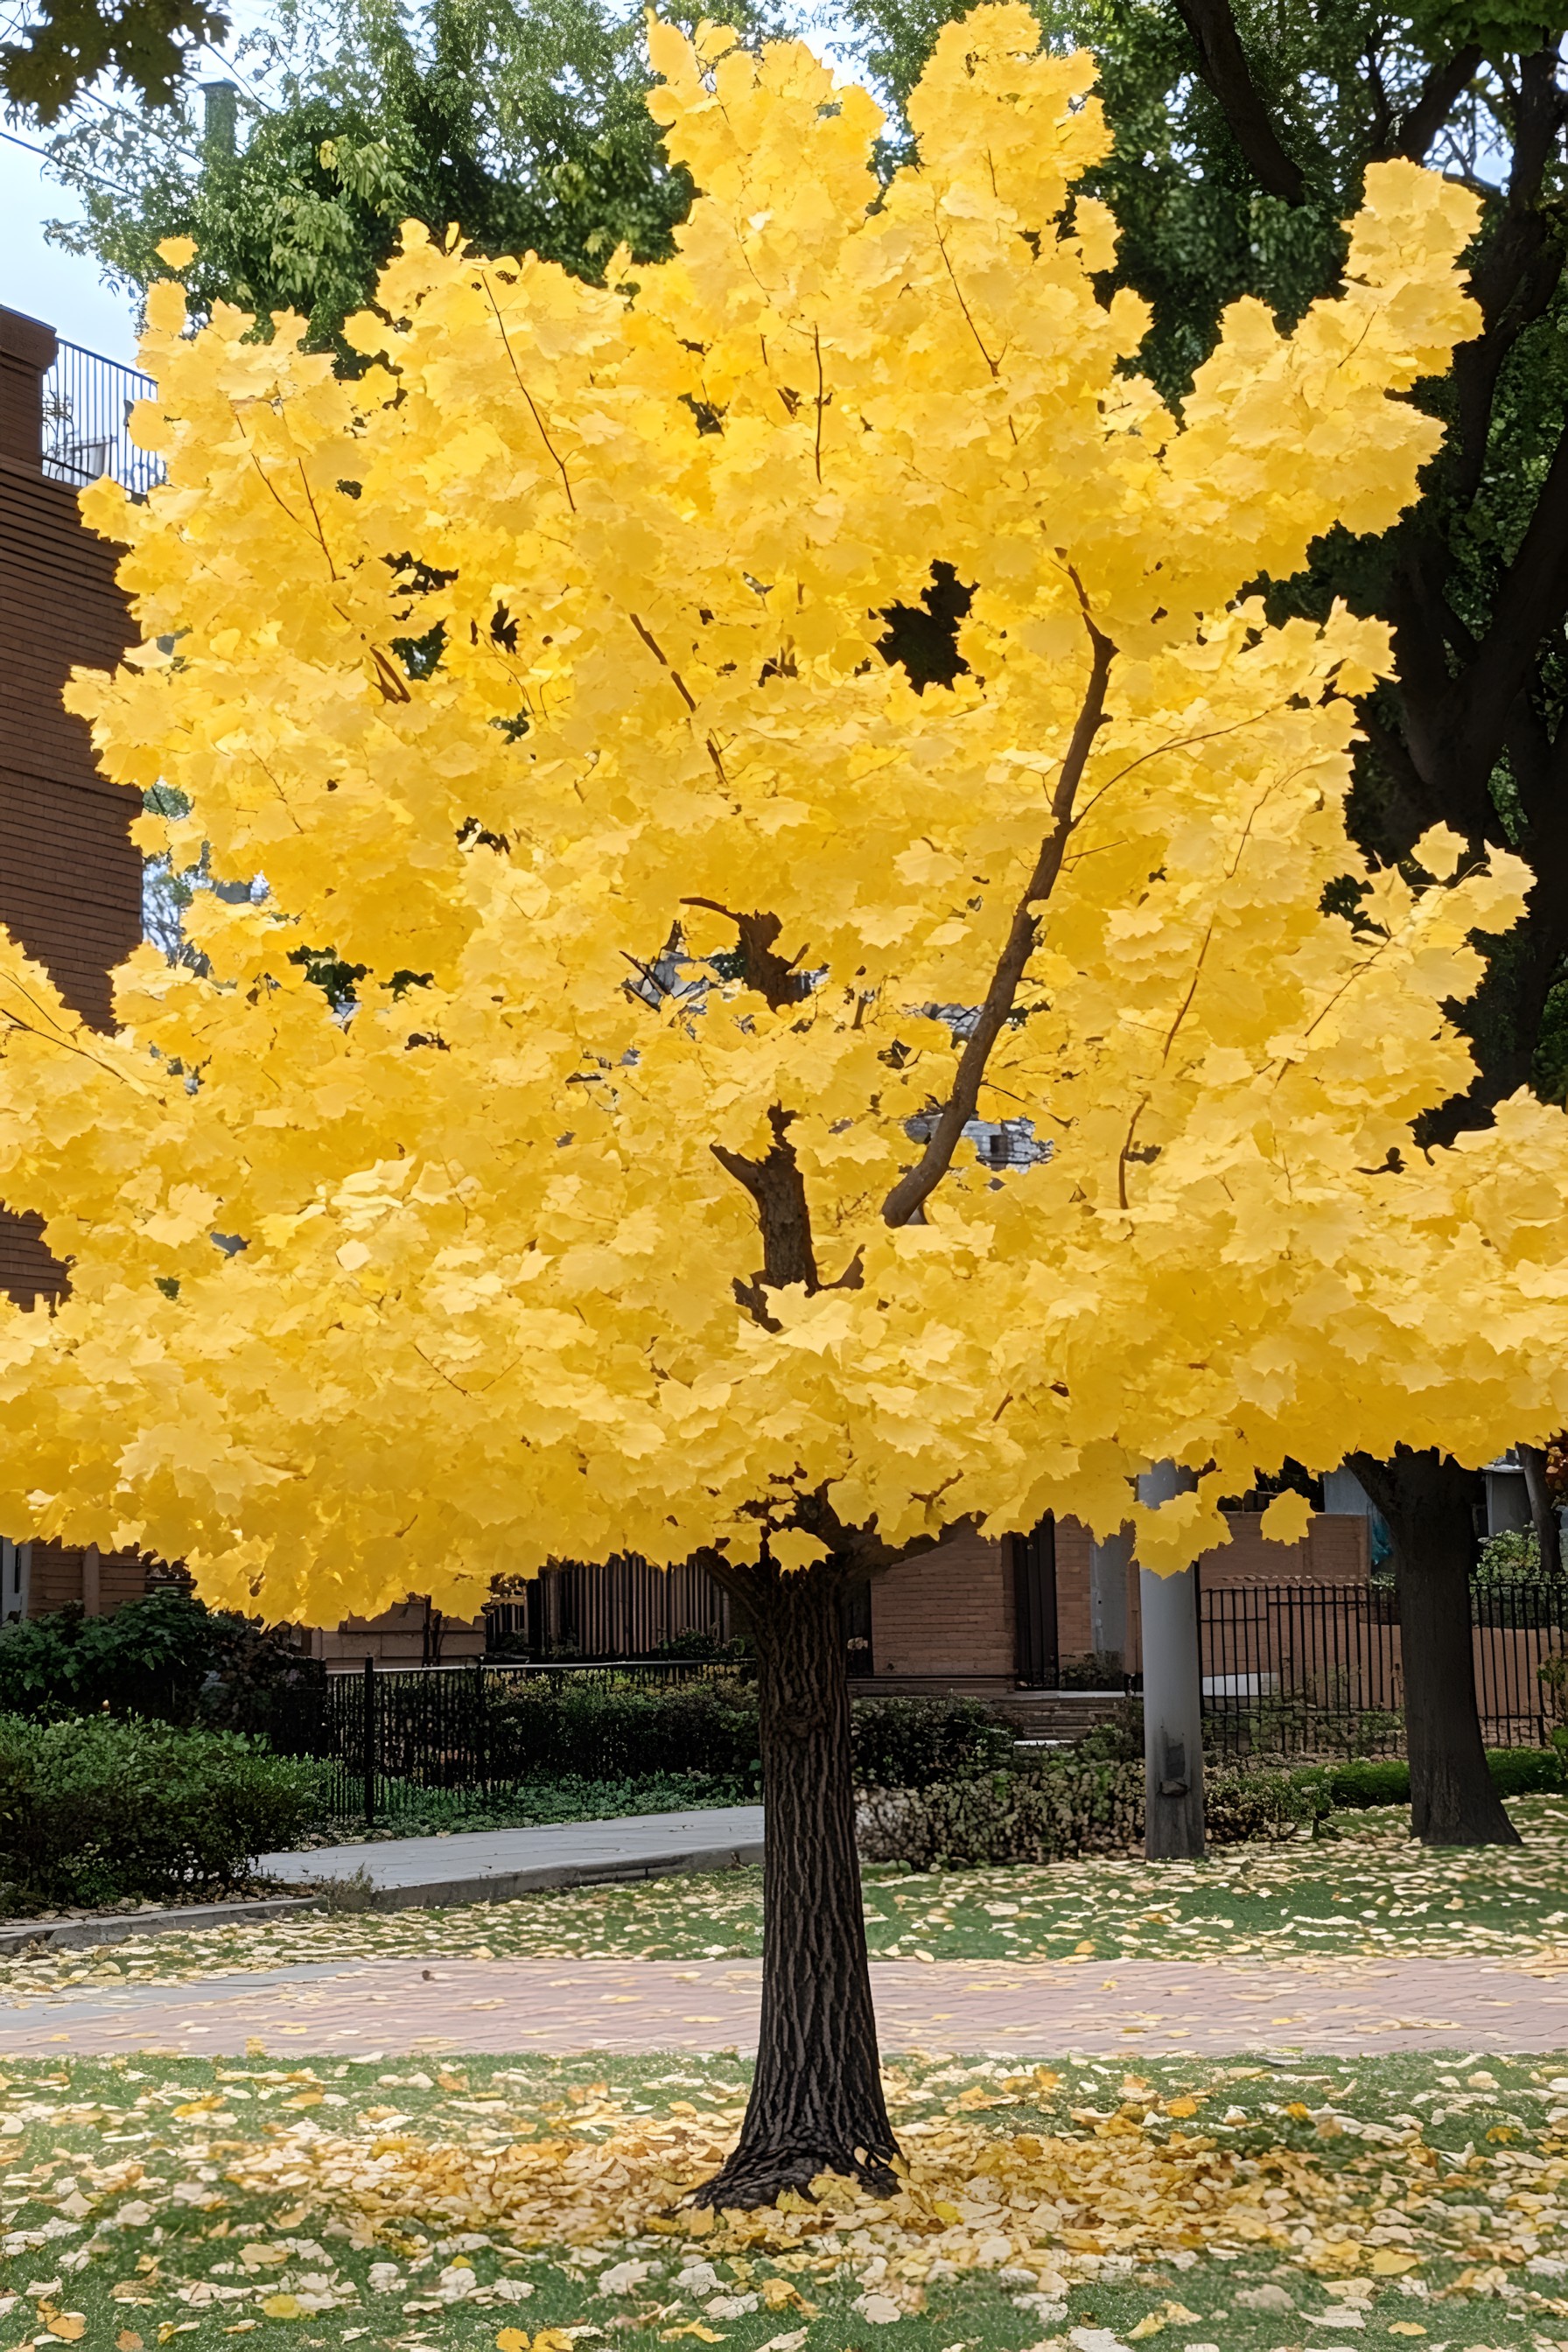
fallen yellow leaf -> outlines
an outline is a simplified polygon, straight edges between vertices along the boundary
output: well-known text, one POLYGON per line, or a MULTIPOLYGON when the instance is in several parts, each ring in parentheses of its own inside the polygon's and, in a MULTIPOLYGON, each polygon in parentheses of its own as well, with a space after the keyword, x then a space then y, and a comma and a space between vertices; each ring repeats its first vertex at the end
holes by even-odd
POLYGON ((507 2327, 499 2330, 494 2340, 498 2352, 528 2352, 529 2339, 527 2332, 512 2327, 507 2327))
POLYGON ((1173 2117, 1184 2118, 1194 2116, 1198 2111, 1198 2099, 1191 2095, 1184 2095, 1178 2098, 1167 2100, 1165 2104, 1165 2112, 1173 2117))
POLYGON ((1420 2258, 1416 2255, 1392 2249, 1384 2248, 1376 2251, 1373 2255, 1370 2266, 1373 2274, 1376 2276, 1395 2276, 1417 2267, 1420 2258))
POLYGON ((143 2337, 134 2330, 121 2329, 115 2338, 116 2352, 143 2352, 143 2337))
POLYGON ((275 2318, 291 2319, 302 2316, 301 2307, 296 2296, 288 2293, 277 2293, 263 2298, 261 2308, 268 2316, 275 2318))
POLYGON ((1149 2338, 1163 2331, 1167 2323, 1163 2314, 1149 2314, 1129 2331, 1128 2340, 1134 2342, 1149 2338))
POLYGON ((1427 2332, 1422 2324, 1408 2320, 1397 2320, 1388 2323, 1388 2332, 1396 2335, 1413 2337, 1424 2336, 1427 2332))
POLYGON ((85 2336, 88 2323, 84 2315, 73 2312, 55 2314, 49 2320, 47 2331, 51 2336, 68 2342, 78 2342, 85 2336))

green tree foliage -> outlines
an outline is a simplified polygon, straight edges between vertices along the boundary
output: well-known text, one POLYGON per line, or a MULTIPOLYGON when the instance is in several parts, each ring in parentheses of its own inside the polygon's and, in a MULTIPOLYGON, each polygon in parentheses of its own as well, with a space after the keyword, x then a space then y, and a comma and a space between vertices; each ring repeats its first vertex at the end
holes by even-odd
POLYGON ((119 0, 119 5, 102 5, 102 0, 43 0, 35 11, 19 11, 17 24, 21 37, 0 46, 0 86, 7 102, 44 125, 53 124, 102 73, 111 73, 120 84, 159 108, 171 105, 195 47, 225 39, 229 26, 226 15, 201 0, 119 0))
MULTIPOLYGON (((640 261, 663 257, 692 194, 685 173, 669 167, 644 100, 651 81, 639 13, 584 0, 431 0, 417 11, 384 0, 289 0, 246 47, 241 125, 226 88, 189 94, 174 120, 106 116, 75 124, 53 144, 56 167, 83 199, 82 222, 53 225, 56 239, 96 257, 117 281, 139 290, 160 270, 156 245, 170 235, 194 237, 199 257, 184 276, 196 309, 226 301, 263 315, 283 308, 305 314, 317 344, 333 343, 345 315, 363 305, 406 218, 444 236, 453 225, 486 254, 531 250, 585 278, 599 278, 622 244, 640 261), (268 98, 251 96, 252 70, 268 98)), ((709 11, 752 21, 748 0, 709 11)))

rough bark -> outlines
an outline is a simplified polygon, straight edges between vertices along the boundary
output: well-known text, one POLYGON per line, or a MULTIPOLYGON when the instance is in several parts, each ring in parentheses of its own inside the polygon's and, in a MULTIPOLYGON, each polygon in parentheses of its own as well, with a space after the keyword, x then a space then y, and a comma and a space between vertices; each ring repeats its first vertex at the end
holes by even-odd
POLYGON ((848 1693, 838 1607, 847 1571, 836 1560, 802 1572, 723 1567, 718 1572, 747 1612, 757 1652, 765 1819, 762 2017, 756 2070, 737 2147, 720 2171, 695 2193, 698 2205, 750 2209, 772 2203, 786 2188, 805 2192, 818 2173, 843 2173, 884 2194, 896 2186, 889 2165, 898 2152, 882 2095, 856 1845, 848 1693))
POLYGON ((1350 1465, 1388 1524, 1394 1555, 1402 1643, 1413 1834, 1426 1844, 1445 1846, 1520 1843, 1488 1769, 1476 1696, 1469 1579, 1475 1552, 1474 1508, 1481 1490, 1480 1477, 1435 1451, 1400 1447, 1390 1463, 1354 1454, 1350 1465))

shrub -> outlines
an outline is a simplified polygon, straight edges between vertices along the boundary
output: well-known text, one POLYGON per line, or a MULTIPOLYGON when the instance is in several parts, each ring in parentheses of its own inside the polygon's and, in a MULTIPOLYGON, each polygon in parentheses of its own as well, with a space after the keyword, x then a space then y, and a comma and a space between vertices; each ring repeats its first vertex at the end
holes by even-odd
POLYGON ((97 1717, 45 1723, 0 1716, 0 1872, 8 1902, 93 1906, 132 1897, 186 1898, 243 1881, 252 1856, 294 1843, 321 1803, 325 1774, 321 1765, 277 1757, 244 1736, 97 1717))
MULTIPOLYGON (((858 1811, 859 1850, 868 1861, 903 1862, 914 1869, 984 1867, 1123 1852, 1143 1836, 1145 1778, 1142 1762, 1081 1761, 1075 1757, 1021 1771, 994 1773, 963 1783, 869 1792, 858 1811)), ((1205 1776, 1208 1836, 1214 1843, 1291 1837, 1328 1811, 1321 1774, 1220 1769, 1205 1776)))
POLYGON ((994 1717, 983 1703, 973 1698, 894 1696, 857 1699, 851 1704, 855 1779, 862 1787, 922 1789, 940 1783, 957 1782, 1008 1766, 1015 1746, 1012 1729, 994 1717))
MULTIPOLYGON (((487 1733, 491 1779, 578 1778, 608 1780, 693 1772, 754 1784, 761 1776, 758 1702, 755 1685, 730 1679, 662 1685, 594 1683, 543 1675, 517 1678, 493 1700, 487 1733)), ((1013 1753, 1013 1735, 975 1699, 889 1696, 852 1702, 855 1778, 861 1786, 919 1786, 962 1780, 1005 1765, 1013 1753)))
POLYGON ((1503 1799, 1538 1793, 1561 1792, 1564 1785, 1563 1752, 1555 1746, 1545 1748, 1489 1749, 1488 1761, 1493 1783, 1503 1799))
MULTIPOLYGON (((1411 1792, 1408 1763, 1401 1759, 1363 1759, 1330 1768, 1323 1776, 1333 1806, 1344 1811, 1408 1804, 1411 1792)), ((1488 1749, 1487 1759, 1494 1785, 1504 1799, 1534 1793, 1561 1791, 1565 1786, 1564 1754, 1556 1745, 1548 1748, 1488 1749)))
POLYGON ((300 1654, 296 1628, 263 1626, 235 1614, 210 1612, 193 1594, 164 1587, 105 1616, 89 1619, 75 1605, 0 1628, 0 1713, 46 1719, 100 1712, 254 1731, 270 1727, 275 1694, 324 1672, 300 1654))
POLYGON ((650 1688, 646 1685, 579 1682, 570 1676, 518 1676, 494 1701, 486 1722, 492 1780, 577 1777, 592 1780, 619 1780, 690 1771, 751 1781, 761 1772, 756 1695, 751 1686, 728 1680, 692 1682, 650 1688))
POLYGON ((1359 1759, 1328 1769, 1325 1778, 1330 1797, 1336 1809, 1357 1810, 1407 1803, 1410 1796, 1409 1769, 1405 1760, 1395 1759, 1359 1759))

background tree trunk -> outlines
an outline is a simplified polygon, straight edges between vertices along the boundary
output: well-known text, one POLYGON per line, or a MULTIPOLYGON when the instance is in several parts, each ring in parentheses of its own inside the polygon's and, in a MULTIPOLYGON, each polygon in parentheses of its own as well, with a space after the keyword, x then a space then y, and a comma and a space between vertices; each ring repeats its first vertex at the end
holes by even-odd
POLYGON ((750 1616, 757 1651, 764 1806, 764 1939, 760 2044, 750 2102, 735 2152, 696 2196, 699 2205, 747 2208, 772 2203, 784 2189, 804 2189, 822 2171, 849 2175, 885 2193, 896 2185, 888 2163, 897 2153, 881 2088, 855 1835, 849 1701, 838 1601, 847 1578, 835 1561, 798 1572, 724 1569, 722 1579, 750 1616))
POLYGON ((1532 1521, 1537 1538, 1541 1574, 1553 1579, 1561 1577, 1563 1570, 1562 1547, 1556 1499, 1547 1484, 1547 1456, 1544 1449, 1521 1444, 1517 1449, 1524 1472, 1532 1521))
POLYGON ((1429 1845, 1454 1845, 1521 1843, 1491 1780, 1486 1759, 1476 1697, 1469 1583, 1476 1546, 1473 1512, 1483 1491, 1481 1476, 1430 1449, 1418 1452, 1401 1446, 1389 1463, 1354 1454, 1350 1465, 1388 1524, 1394 1555, 1402 1641, 1406 1730, 1411 1778, 1413 1834, 1429 1845))

